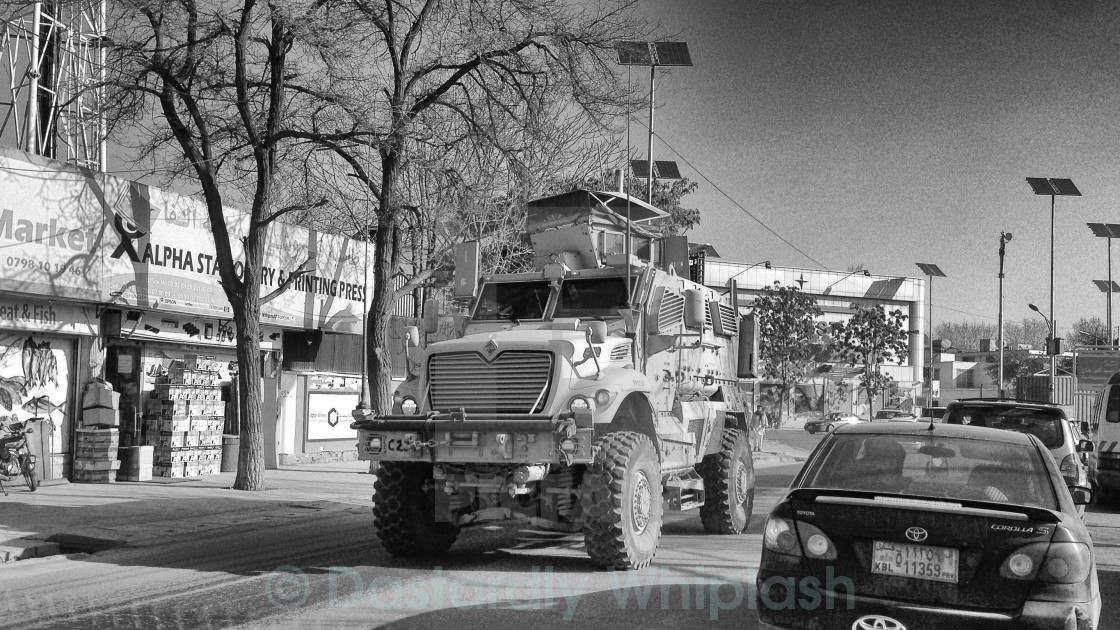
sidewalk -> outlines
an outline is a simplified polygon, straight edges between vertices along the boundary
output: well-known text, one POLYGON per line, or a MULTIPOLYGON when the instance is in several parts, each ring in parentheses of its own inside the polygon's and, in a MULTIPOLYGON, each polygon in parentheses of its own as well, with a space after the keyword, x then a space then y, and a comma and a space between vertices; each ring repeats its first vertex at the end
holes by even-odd
POLYGON ((265 490, 258 492, 233 491, 235 472, 188 478, 157 478, 149 482, 120 482, 104 484, 65 483, 42 486, 34 494, 21 484, 9 489, 8 497, 0 496, 0 563, 72 552, 94 552, 115 547, 135 547, 155 545, 172 537, 207 535, 225 529, 308 515, 306 510, 342 510, 369 511, 374 481, 366 461, 306 464, 265 471, 265 490))
MULTIPOLYGON (((366 461, 299 464, 265 471, 265 491, 245 492, 232 489, 235 472, 191 478, 157 478, 149 482, 119 482, 107 484, 63 483, 42 486, 34 494, 18 483, 9 489, 8 497, 0 496, 0 566, 5 562, 74 552, 95 552, 117 547, 139 547, 157 545, 171 537, 205 536, 228 529, 286 519, 308 517, 308 510, 369 512, 374 481, 366 461)), ((752 452, 757 469, 803 461, 807 452, 766 439, 761 452, 752 452)))

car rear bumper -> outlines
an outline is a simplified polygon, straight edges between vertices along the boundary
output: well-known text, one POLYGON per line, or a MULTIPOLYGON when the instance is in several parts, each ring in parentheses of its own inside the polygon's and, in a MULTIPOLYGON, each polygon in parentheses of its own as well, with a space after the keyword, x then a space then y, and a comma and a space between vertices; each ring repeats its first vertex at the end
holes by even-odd
MULTIPOLYGON (((855 595, 850 597, 843 592, 835 593, 819 589, 820 598, 806 598, 804 590, 799 591, 792 607, 786 605, 791 600, 777 601, 764 595, 764 582, 774 576, 759 573, 757 584, 759 621, 762 628, 849 629, 858 621, 867 617, 893 620, 908 630, 928 628, 950 628, 954 630, 993 629, 1045 630, 1075 628, 1079 630, 1096 630, 1101 604, 1099 594, 1094 601, 1082 603, 1048 602, 1028 600, 1021 610, 995 612, 924 605, 901 601, 855 595)), ((888 622, 880 627, 898 628, 888 622)))

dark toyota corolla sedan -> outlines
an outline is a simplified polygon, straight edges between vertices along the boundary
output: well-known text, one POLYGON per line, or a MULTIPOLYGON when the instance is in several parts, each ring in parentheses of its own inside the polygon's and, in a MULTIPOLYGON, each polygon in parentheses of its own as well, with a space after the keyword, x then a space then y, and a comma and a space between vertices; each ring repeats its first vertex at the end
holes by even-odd
POLYGON ((763 628, 826 628, 895 630, 993 628, 1097 628, 1101 605, 1092 541, 1074 506, 1092 498, 1088 488, 1069 490, 1046 447, 1034 436, 995 429, 924 423, 868 424, 840 426, 819 444, 767 520, 757 581, 758 611, 763 628))

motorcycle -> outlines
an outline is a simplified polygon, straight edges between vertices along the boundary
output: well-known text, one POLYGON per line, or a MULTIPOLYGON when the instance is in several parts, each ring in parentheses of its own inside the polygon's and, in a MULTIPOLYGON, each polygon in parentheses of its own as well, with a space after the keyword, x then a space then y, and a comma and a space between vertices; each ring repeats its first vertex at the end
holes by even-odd
POLYGON ((0 438, 0 488, 7 497, 8 491, 3 482, 13 480, 22 475, 30 491, 34 492, 38 486, 36 475, 36 456, 30 452, 27 443, 27 435, 35 432, 31 426, 31 419, 23 422, 13 422, 6 427, 0 424, 0 429, 6 430, 10 435, 0 438))

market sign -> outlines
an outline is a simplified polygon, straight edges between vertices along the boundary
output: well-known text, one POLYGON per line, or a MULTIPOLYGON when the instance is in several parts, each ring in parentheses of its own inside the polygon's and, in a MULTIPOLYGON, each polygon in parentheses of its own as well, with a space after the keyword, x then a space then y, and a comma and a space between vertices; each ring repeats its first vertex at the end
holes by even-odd
MULTIPOLYGON (((0 260, 0 290, 102 302, 114 306, 231 319, 231 308, 220 285, 212 231, 205 205, 200 200, 0 147, 0 244, 5 245, 0 260)), ((359 243, 351 239, 275 222, 270 226, 261 275, 261 295, 268 295, 293 275, 297 276, 284 293, 262 306, 261 323, 281 327, 360 333, 365 291, 359 243)), ((244 256, 240 245, 249 228, 249 215, 230 213, 228 228, 235 261, 244 256)))

